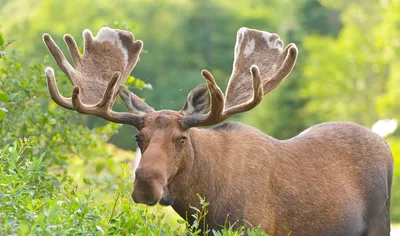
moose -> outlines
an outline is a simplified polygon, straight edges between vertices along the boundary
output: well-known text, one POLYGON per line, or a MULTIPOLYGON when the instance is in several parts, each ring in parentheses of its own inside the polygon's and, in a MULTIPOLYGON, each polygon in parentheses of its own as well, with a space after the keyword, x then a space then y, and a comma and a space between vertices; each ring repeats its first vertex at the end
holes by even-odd
MULTIPOLYGON (((58 65, 73 85, 72 97, 62 96, 57 87, 54 70, 50 67, 46 68, 47 83, 51 99, 60 106, 83 114, 99 116, 108 121, 135 126, 139 132, 136 138, 142 157, 136 171, 132 198, 135 203, 171 206, 183 219, 193 213, 191 206, 199 206, 197 195, 204 196, 209 203, 207 218, 201 223, 208 225, 210 229, 218 229, 227 222, 238 225, 258 225, 270 235, 376 235, 382 236, 390 234, 390 199, 393 170, 393 159, 390 149, 383 139, 366 128, 350 122, 334 122, 318 124, 287 140, 279 140, 269 136, 256 129, 241 123, 226 121, 233 115, 251 110, 261 103, 264 96, 273 90, 290 74, 296 62, 298 50, 294 43, 285 46, 277 34, 243 27, 237 31, 232 73, 225 94, 218 86, 212 74, 205 69, 201 73, 206 83, 194 88, 188 95, 181 111, 163 110, 156 111, 123 85, 136 65, 144 42, 135 39, 132 33, 122 30, 103 27, 94 38, 89 30, 84 30, 84 54, 79 53, 77 44, 70 34, 63 37, 75 66, 70 64, 49 34, 43 34, 43 40, 58 65), (128 112, 113 112, 112 107, 118 95, 126 105, 128 112)), ((189 223, 194 221, 189 217, 189 223)))

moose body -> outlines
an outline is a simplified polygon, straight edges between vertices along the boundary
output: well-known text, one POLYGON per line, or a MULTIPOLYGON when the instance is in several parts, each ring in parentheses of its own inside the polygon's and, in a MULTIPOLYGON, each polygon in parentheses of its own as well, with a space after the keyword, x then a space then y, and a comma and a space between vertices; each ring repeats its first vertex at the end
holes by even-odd
POLYGON ((241 28, 237 33, 232 74, 225 95, 221 90, 210 72, 203 70, 202 74, 206 83, 195 88, 190 92, 181 111, 156 111, 125 87, 124 83, 136 64, 143 44, 140 40, 135 40, 132 33, 103 27, 94 39, 89 29, 84 31, 85 50, 82 56, 73 38, 68 34, 64 38, 76 67, 71 66, 61 51, 48 34, 43 35, 43 40, 59 66, 74 86, 71 98, 63 97, 58 91, 53 68, 46 68, 46 74, 51 98, 60 106, 84 114, 100 116, 108 121, 135 126, 139 131, 136 139, 142 153, 142 157, 135 173, 135 181, 132 196, 135 203, 170 205, 184 218, 194 213, 190 205, 198 206, 197 193, 209 202, 208 214, 203 224, 208 224, 209 228, 216 229, 227 222, 242 225, 246 222, 259 226, 271 235, 368 235, 385 236, 390 234, 390 192, 393 168, 393 160, 390 150, 382 138, 361 126, 349 123, 327 123, 315 126, 289 140, 276 140, 251 127, 237 123, 227 123, 214 127, 209 127, 223 122, 233 115, 255 108, 269 92, 276 88, 293 69, 297 56, 297 47, 291 43, 284 48, 278 35, 253 29, 241 28), (112 107, 118 95, 125 103, 130 112, 114 112, 112 107))
POLYGON ((185 219, 186 211, 191 212, 189 205, 197 205, 196 193, 203 195, 210 204, 206 223, 212 228, 218 228, 228 222, 236 222, 240 225, 246 220, 255 225, 261 225, 263 229, 271 235, 345 235, 389 235, 390 227, 390 191, 393 162, 391 152, 383 139, 365 128, 351 123, 327 123, 315 126, 292 139, 281 141, 268 136, 253 128, 237 123, 226 123, 218 127, 210 129, 191 129, 190 134, 191 144, 193 148, 193 161, 169 183, 168 190, 174 200, 173 208, 185 219))

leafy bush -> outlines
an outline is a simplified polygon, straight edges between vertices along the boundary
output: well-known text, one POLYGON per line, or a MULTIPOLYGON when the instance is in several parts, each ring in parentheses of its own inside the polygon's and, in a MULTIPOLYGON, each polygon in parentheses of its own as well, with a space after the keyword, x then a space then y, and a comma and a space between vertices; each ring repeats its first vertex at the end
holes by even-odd
POLYGON ((133 234, 146 235, 168 235, 181 233, 179 226, 174 229, 164 222, 162 214, 153 213, 146 207, 132 205, 129 194, 129 188, 132 184, 127 177, 127 171, 122 171, 120 176, 116 179, 118 188, 114 198, 107 201, 99 201, 98 190, 89 189, 85 191, 79 188, 72 178, 60 179, 55 175, 49 172, 45 162, 46 154, 26 158, 25 152, 31 147, 30 143, 20 140, 4 147, 0 155, 0 213, 0 233, 23 235, 29 234, 36 235, 70 235, 94 233, 96 235, 108 234, 125 235, 133 234))

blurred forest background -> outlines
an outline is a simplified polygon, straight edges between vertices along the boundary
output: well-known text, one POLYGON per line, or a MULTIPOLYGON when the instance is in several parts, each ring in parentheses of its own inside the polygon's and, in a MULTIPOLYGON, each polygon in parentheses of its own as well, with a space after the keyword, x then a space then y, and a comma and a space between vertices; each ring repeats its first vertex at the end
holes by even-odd
MULTIPOLYGON (((127 150, 134 150, 137 144, 130 138, 138 132, 132 127, 109 124, 102 120, 65 111, 52 102, 45 86, 44 68, 49 65, 56 69, 56 75, 63 94, 67 95, 72 91, 68 81, 49 54, 41 39, 43 33, 48 32, 63 50, 67 52, 62 38, 65 33, 72 34, 82 49, 82 31, 89 28, 95 35, 101 27, 106 26, 128 30, 134 33, 136 38, 144 41, 144 51, 129 81, 130 89, 156 109, 180 109, 191 89, 204 82, 199 72, 205 67, 212 72, 221 88, 225 89, 231 72, 236 31, 242 26, 277 33, 285 43, 295 42, 299 50, 299 58, 292 74, 255 109, 233 119, 255 126, 270 135, 280 139, 290 138, 310 126, 321 122, 332 121, 352 121, 370 128, 379 119, 400 119, 400 0, 172 0, 117 0, 113 1, 85 0, 58 1, 54 0, 0 0, 0 81, 0 149, 5 146, 21 150, 19 165, 33 155, 39 156, 43 153, 48 156, 44 161, 52 164, 51 170, 61 187, 70 173, 77 183, 87 184, 90 188, 99 183, 100 175, 108 185, 100 185, 107 189, 116 189, 111 180, 121 173, 112 166, 116 163, 129 163, 133 158, 133 153, 115 149, 114 145, 127 150), (115 152, 125 153, 117 158, 115 152), (104 146, 104 141, 113 144, 104 146)), ((400 130, 386 138, 392 150, 396 164, 392 200, 392 220, 400 223, 400 130)), ((116 103, 115 110, 125 109, 121 103, 116 103)))

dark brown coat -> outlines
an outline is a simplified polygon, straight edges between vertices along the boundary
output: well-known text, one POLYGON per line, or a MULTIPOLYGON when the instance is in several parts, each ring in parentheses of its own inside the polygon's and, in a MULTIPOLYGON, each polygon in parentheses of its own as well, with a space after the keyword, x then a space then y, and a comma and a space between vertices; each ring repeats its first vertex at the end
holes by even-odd
POLYGON ((358 125, 350 123, 326 123, 315 126, 289 140, 280 141, 265 135, 257 130, 242 124, 227 123, 213 129, 190 129, 191 144, 194 151, 193 162, 178 174, 174 178, 168 185, 168 189, 174 200, 173 208, 184 218, 186 211, 190 211, 189 205, 197 205, 196 192, 205 197, 210 203, 207 223, 212 227, 224 224, 227 214, 230 221, 246 220, 255 225, 260 224, 265 231, 272 235, 346 235, 389 235, 390 227, 390 191, 393 169, 393 159, 389 148, 381 137, 358 125))

